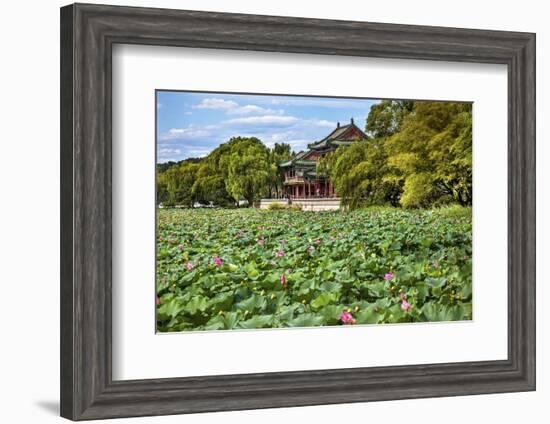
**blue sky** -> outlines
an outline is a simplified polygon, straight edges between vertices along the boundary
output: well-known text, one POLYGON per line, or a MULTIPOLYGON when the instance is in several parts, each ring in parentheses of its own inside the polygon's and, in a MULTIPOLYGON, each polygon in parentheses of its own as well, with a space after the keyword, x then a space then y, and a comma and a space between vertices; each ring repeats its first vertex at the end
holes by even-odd
POLYGON ((203 157, 221 144, 236 136, 256 136, 270 148, 276 143, 289 143, 295 152, 306 149, 306 145, 324 137, 333 130, 339 121, 342 125, 349 123, 352 117, 357 125, 363 130, 366 118, 372 105, 379 102, 378 100, 342 98, 260 95, 226 94, 189 92, 159 91, 157 95, 157 162, 177 161, 191 157, 203 157))

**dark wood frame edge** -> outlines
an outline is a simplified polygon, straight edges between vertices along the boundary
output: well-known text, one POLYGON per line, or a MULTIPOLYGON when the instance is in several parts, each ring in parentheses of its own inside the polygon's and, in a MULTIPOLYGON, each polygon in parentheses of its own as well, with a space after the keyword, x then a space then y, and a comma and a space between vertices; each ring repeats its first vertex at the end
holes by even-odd
POLYGON ((75 420, 296 406, 535 390, 535 35, 530 33, 494 31, 188 11, 78 4, 61 8, 61 232, 60 236, 61 250, 61 416, 75 420), (509 77, 508 180, 508 214, 509 360, 494 361, 199 377, 122 381, 111 381, 111 52, 114 43, 159 45, 395 58, 507 64, 509 77))

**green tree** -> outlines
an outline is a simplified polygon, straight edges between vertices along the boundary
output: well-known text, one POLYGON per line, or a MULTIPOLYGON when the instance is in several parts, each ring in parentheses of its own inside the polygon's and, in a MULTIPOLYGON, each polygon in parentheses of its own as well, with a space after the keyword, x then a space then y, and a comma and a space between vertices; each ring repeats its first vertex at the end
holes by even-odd
POLYGON ((283 162, 289 160, 292 156, 291 145, 284 143, 275 143, 274 147, 269 152, 269 170, 270 174, 269 181, 269 191, 270 197, 274 196, 279 197, 283 194, 284 170, 279 167, 278 165, 283 162))
POLYGON ((202 204, 212 204, 220 206, 227 206, 234 205, 235 201, 226 190, 224 178, 216 174, 208 165, 204 164, 200 168, 193 186, 192 191, 198 202, 202 204))
POLYGON ((379 103, 372 106, 367 118, 366 131, 372 138, 385 138, 391 136, 399 131, 405 117, 413 111, 414 102, 410 101, 394 100, 384 100, 379 103))
POLYGON ((367 140, 355 143, 348 147, 339 147, 336 151, 325 156, 318 164, 317 173, 328 175, 341 198, 342 206, 352 209, 365 205, 384 204, 390 204, 397 205, 399 200, 400 188, 398 184, 393 181, 384 179, 387 172, 385 152, 381 139, 367 140))
POLYGON ((226 188, 229 194, 236 200, 245 199, 251 205, 260 198, 262 194, 266 192, 266 188, 271 174, 270 169, 269 151, 261 141, 254 137, 245 138, 243 137, 236 137, 229 140, 230 152, 220 159, 220 167, 227 170, 227 178, 225 181, 226 188))
POLYGON ((414 103, 413 111, 403 119, 400 130, 386 140, 385 146, 388 168, 388 180, 403 184, 403 194, 400 201, 403 207, 425 207, 437 203, 454 202, 464 205, 470 205, 472 200, 472 135, 471 104, 463 103, 418 101, 414 103))
POLYGON ((158 185, 157 194, 159 203, 170 205, 184 205, 192 208, 195 199, 192 188, 199 168, 199 164, 188 162, 184 162, 179 165, 170 167, 164 172, 158 175, 158 185))
POLYGON ((326 156, 318 163, 317 172, 329 176, 341 198, 343 206, 353 209, 363 205, 382 204, 400 205, 407 208, 425 207, 452 202, 471 206, 472 198, 472 113, 471 104, 463 103, 416 101, 384 101, 372 107, 367 120, 367 130, 371 137, 348 147, 341 147, 326 156))
POLYGON ((215 149, 205 158, 202 161, 192 190, 198 202, 204 204, 212 204, 220 206, 224 206, 235 205, 236 200, 228 193, 225 183, 227 176, 227 169, 223 165, 223 158, 231 153, 231 147, 229 143, 223 143, 215 149))

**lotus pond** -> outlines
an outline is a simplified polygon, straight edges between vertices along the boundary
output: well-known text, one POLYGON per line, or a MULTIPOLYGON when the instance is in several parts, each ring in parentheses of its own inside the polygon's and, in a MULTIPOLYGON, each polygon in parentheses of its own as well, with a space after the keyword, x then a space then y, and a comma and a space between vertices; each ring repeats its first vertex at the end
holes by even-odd
POLYGON ((467 320, 472 319, 472 238, 471 209, 454 207, 433 210, 369 209, 347 212, 306 212, 290 210, 226 209, 162 209, 158 211, 156 288, 157 328, 158 332, 324 326, 467 320))

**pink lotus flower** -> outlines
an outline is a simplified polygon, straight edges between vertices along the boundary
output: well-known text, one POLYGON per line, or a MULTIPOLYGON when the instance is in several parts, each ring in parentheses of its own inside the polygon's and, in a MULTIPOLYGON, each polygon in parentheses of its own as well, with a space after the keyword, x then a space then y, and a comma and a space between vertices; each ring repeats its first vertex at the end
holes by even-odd
POLYGON ((178 247, 179 250, 181 251, 185 249, 185 246, 182 244, 181 243, 178 247))
POLYGON ((161 234, 159 237, 159 241, 164 241, 164 238, 161 234))
POLYGON ((277 257, 284 257, 285 255, 284 251, 280 250, 276 252, 275 255, 277 257))
POLYGON ((399 293, 400 300, 404 301, 405 300, 407 299, 406 295, 402 292, 399 293))
POLYGON ((280 282, 283 287, 286 287, 287 285, 286 275, 284 274, 282 274, 280 278, 280 282))
POLYGON ((191 271, 193 269, 193 265, 192 262, 188 262, 185 264, 185 268, 189 271, 191 271))
POLYGON ((263 239, 259 239, 257 242, 258 245, 263 246, 265 244, 265 240, 263 239))
POLYGON ((318 240, 315 240, 315 244, 319 245, 321 243, 320 239, 316 239, 318 240))
POLYGON ((315 251, 315 247, 313 246, 309 246, 307 250, 309 253, 313 253, 315 251))
POLYGON ((344 324, 355 324, 356 322, 352 315, 349 311, 344 310, 340 315, 339 320, 344 324))
POLYGON ((401 309, 406 312, 410 311, 412 307, 412 305, 405 299, 403 299, 401 305, 401 309))
POLYGON ((160 299, 157 295, 156 300, 156 306, 159 306, 161 302, 160 303, 160 299))
POLYGON ((394 274, 390 272, 391 273, 386 273, 384 277, 385 280, 388 281, 393 279, 394 278, 394 274))
POLYGON ((215 266, 219 266, 218 267, 223 265, 223 262, 221 258, 217 256, 214 256, 213 258, 215 266))

